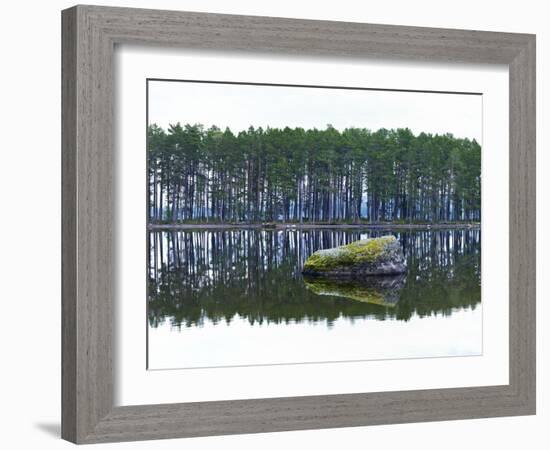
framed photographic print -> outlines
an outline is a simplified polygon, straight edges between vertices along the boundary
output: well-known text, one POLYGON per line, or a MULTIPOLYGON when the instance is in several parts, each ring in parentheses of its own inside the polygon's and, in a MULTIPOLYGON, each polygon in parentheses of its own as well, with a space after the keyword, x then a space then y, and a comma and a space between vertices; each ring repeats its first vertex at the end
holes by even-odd
POLYGON ((79 443, 216 435, 529 414, 535 414, 535 41, 532 35, 88 6, 77 6, 63 11, 63 438, 79 443))

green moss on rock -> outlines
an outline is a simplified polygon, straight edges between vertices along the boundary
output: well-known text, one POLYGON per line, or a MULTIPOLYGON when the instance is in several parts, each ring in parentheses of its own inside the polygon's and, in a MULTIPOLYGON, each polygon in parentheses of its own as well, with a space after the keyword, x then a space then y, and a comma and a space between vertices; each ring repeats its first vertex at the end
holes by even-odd
POLYGON ((316 251, 306 261, 302 271, 307 274, 317 274, 330 273, 343 275, 348 274, 393 274, 406 272, 406 264, 398 241, 393 235, 361 240, 339 247, 316 251))

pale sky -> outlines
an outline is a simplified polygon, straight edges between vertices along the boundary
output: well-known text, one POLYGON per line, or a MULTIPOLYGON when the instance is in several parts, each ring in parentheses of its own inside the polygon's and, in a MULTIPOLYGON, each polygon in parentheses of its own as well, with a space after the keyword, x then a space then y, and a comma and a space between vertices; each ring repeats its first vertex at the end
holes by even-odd
POLYGON ((149 124, 155 123, 164 128, 177 122, 194 124, 201 123, 207 128, 214 124, 223 130, 227 127, 237 133, 250 127, 276 128, 295 127, 324 129, 328 123, 340 130, 351 127, 366 128, 373 131, 383 128, 410 128, 415 135, 423 131, 435 134, 451 133, 457 137, 475 139, 481 144, 482 130, 482 95, 476 95, 356 90, 271 86, 239 85, 187 82, 149 81, 149 124))

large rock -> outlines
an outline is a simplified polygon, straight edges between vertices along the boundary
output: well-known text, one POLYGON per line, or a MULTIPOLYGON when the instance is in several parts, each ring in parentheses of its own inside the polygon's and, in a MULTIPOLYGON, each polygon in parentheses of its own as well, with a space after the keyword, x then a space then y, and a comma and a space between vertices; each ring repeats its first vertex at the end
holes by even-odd
POLYGON ((315 252, 305 262, 302 273, 306 275, 317 276, 362 278, 366 276, 395 275, 405 273, 407 269, 406 262, 398 240, 393 236, 384 236, 379 238, 374 238, 356 241, 347 245, 315 252))

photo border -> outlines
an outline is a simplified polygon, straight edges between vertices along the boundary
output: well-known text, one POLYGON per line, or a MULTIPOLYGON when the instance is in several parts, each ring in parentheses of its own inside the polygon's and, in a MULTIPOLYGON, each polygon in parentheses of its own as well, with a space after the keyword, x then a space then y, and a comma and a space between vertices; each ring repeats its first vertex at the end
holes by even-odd
POLYGON ((342 427, 412 422, 536 414, 535 356, 535 265, 536 261, 535 160, 535 35, 247 16, 243 16, 79 5, 62 11, 62 438, 77 443, 105 442, 342 427), (498 386, 273 398, 113 407, 113 321, 116 263, 114 256, 114 213, 117 198, 114 189, 114 78, 113 53, 117 44, 141 44, 202 50, 256 52, 330 58, 379 58, 439 62, 505 64, 509 67, 510 113, 510 279, 509 384, 498 386))
MULTIPOLYGON (((145 216, 146 250, 146 260, 145 275, 148 276, 150 268, 150 231, 162 231, 162 227, 157 229, 152 228, 150 213, 151 207, 148 175, 149 171, 149 160, 148 156, 149 146, 148 130, 151 125, 149 118, 150 92, 150 82, 183 83, 191 83, 211 85, 251 86, 293 88, 324 89, 379 92, 454 95, 477 96, 483 99, 483 92, 443 90, 378 88, 353 86, 304 84, 237 81, 211 80, 185 79, 175 78, 147 77, 145 81, 145 110, 146 124, 145 128, 146 142, 146 168, 145 183, 147 195, 145 216)), ((449 355, 427 356, 409 356, 394 358, 366 359, 350 359, 334 360, 330 359, 317 361, 297 362, 258 363, 219 365, 214 364, 185 367, 150 368, 150 334, 149 311, 150 287, 147 283, 146 288, 146 370, 176 370, 199 369, 210 369, 238 367, 279 366, 279 365, 310 364, 341 363, 374 361, 395 359, 440 358, 449 357, 449 355)), ((197 223, 188 228, 175 226, 173 230, 182 231, 200 230, 205 223, 197 223)), ((479 355, 451 355, 455 357, 483 356, 483 348, 479 355)), ((481 231, 481 221, 478 229, 481 231)), ((365 229, 370 228, 367 223, 365 229)))

